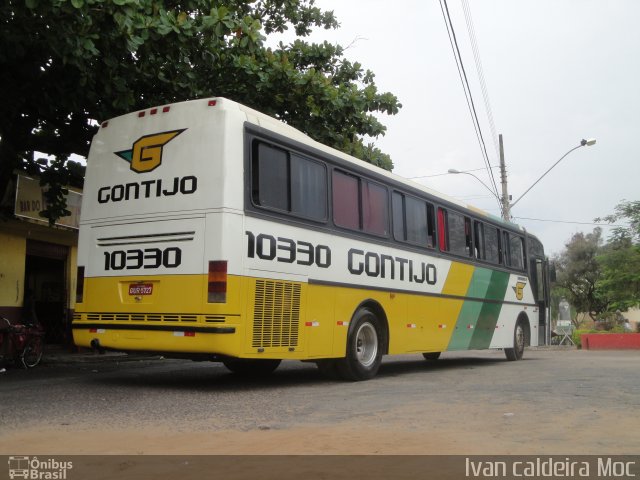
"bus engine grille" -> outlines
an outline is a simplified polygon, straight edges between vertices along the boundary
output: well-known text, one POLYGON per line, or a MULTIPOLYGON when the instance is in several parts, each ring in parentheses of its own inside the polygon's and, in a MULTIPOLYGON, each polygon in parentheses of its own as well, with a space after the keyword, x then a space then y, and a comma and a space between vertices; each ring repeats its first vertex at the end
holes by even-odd
POLYGON ((301 288, 300 284, 265 280, 256 280, 253 329, 252 347, 256 348, 277 347, 294 347, 298 345, 298 340, 301 288))

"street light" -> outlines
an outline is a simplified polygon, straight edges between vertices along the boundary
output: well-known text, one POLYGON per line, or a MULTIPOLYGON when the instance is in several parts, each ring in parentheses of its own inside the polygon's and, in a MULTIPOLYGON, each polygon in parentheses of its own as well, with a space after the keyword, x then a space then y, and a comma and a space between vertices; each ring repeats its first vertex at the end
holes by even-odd
POLYGON ((448 172, 450 174, 464 174, 469 175, 473 177, 478 181, 495 197, 498 202, 501 213, 502 212, 504 211, 501 199, 499 198, 497 194, 478 177, 475 175, 469 172, 464 171, 460 171, 456 169, 449 169, 448 172))
POLYGON ((561 161, 572 152, 577 149, 586 146, 591 146, 596 143, 596 139, 592 138, 590 139, 582 139, 579 145, 571 149, 567 152, 558 160, 541 176, 518 198, 510 205, 506 204, 506 214, 510 216, 510 209, 524 197, 532 188, 554 168, 561 161))

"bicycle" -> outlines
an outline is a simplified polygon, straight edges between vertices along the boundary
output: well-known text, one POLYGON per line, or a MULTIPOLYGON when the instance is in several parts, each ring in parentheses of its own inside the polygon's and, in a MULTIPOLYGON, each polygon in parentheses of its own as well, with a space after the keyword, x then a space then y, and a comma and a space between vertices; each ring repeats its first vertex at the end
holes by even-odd
POLYGON ((12 324, 7 318, 0 316, 0 363, 4 365, 10 362, 14 362, 18 366, 26 369, 36 367, 40 362, 43 354, 44 342, 44 330, 40 324, 12 324))

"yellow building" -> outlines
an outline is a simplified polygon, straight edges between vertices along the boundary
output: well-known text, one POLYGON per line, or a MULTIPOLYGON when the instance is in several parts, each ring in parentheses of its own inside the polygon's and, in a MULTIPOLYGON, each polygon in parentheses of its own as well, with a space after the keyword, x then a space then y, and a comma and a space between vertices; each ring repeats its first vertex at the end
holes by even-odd
POLYGON ((23 175, 17 175, 14 189, 7 189, 15 194, 12 198, 3 200, 3 207, 13 206, 14 216, 4 221, 0 221, 0 314, 15 324, 30 319, 35 315, 46 331, 46 343, 71 344, 70 324, 75 303, 76 279, 76 265, 79 218, 82 194, 78 191, 70 191, 67 197, 67 208, 72 214, 59 220, 55 226, 49 226, 48 221, 38 215, 45 205, 39 180, 23 175))

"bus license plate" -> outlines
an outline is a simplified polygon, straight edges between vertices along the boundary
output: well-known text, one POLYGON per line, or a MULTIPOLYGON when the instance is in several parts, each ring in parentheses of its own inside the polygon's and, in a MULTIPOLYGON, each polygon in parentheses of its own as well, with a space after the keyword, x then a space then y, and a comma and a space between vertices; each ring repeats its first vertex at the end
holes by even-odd
POLYGON ((134 284, 129 286, 129 295, 134 296, 147 295, 151 295, 153 292, 153 284, 134 284))

